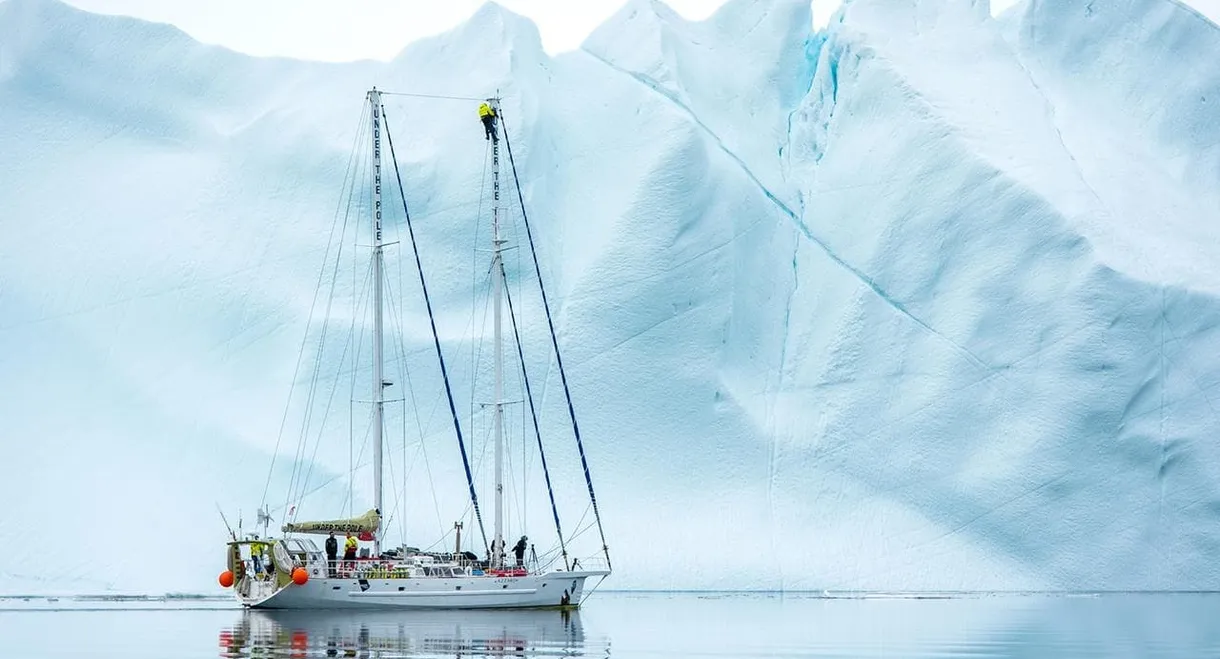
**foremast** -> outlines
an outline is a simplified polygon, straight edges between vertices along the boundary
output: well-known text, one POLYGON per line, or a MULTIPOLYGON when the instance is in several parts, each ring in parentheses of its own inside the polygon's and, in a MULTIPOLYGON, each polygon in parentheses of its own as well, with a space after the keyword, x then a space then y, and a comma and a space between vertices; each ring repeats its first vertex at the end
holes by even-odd
MULTIPOLYGON (((383 357, 383 266, 381 163, 381 93, 374 87, 368 94, 371 111, 373 150, 373 237, 372 274, 374 289, 373 368, 373 402, 374 406, 373 423, 374 453, 373 457, 374 487, 374 507, 380 517, 383 506, 383 448, 384 392, 385 387, 383 357)), ((380 526, 374 534, 373 556, 380 556, 380 526)))

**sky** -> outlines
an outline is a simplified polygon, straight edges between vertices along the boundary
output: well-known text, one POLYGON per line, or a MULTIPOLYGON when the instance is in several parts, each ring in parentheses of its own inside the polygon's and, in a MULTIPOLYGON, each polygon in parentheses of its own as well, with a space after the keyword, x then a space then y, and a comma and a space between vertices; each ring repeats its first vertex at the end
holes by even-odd
MULTIPOLYGON (((284 56, 313 60, 344 61, 363 59, 389 60, 409 42, 450 29, 472 15, 485 0, 65 0, 70 4, 97 13, 122 14, 175 25, 201 42, 222 45, 248 54, 284 56)), ((545 49, 552 54, 576 49, 591 31, 622 7, 627 0, 498 0, 506 8, 529 17, 538 25, 545 49)), ((668 5, 688 19, 702 19, 712 14, 726 0, 665 0, 668 5)), ((815 26, 824 26, 842 0, 812 0, 815 26)), ((1185 0, 1189 4, 1220 24, 1220 0, 1185 0)), ((992 0, 993 14, 1005 10, 1019 0, 992 0)))

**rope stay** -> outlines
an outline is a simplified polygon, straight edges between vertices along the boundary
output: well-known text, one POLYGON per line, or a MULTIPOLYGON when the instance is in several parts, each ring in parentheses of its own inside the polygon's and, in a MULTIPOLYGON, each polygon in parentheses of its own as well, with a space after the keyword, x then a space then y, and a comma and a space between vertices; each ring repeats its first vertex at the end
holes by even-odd
POLYGON ((511 295, 506 285, 505 291, 514 337, 519 359, 521 363, 521 372, 532 422, 537 440, 537 444, 557 533, 561 548, 565 569, 568 569, 568 554, 561 528, 559 516, 551 480, 544 452, 540 429, 527 371, 525 367, 525 360, 511 295))
MULTIPOLYGON (((356 176, 345 177, 344 186, 350 181, 352 186, 348 189, 348 199, 339 236, 330 288, 319 336, 312 374, 305 403, 306 411, 294 459, 292 473, 283 507, 284 513, 283 522, 293 522, 303 505, 315 462, 339 380, 337 374, 317 429, 318 433, 309 461, 305 461, 314 415, 314 405, 322 371, 332 307, 335 300, 335 292, 338 281, 337 277, 343 254, 344 239, 351 215, 351 204, 362 167, 358 163, 356 176)), ((350 333, 344 345, 337 369, 341 373, 351 339, 350 333)), ((323 268, 319 276, 325 273, 328 258, 324 258, 323 268)), ((363 129, 357 137, 364 134, 363 129)), ((357 157, 354 151, 352 157, 357 157)))
POLYGON ((428 314, 435 347, 442 374, 450 411, 458 441, 470 495, 485 549, 487 550, 486 535, 465 445, 458 415, 443 355, 435 322, 435 318, 426 285, 417 243, 403 187, 388 121, 384 106, 381 106, 382 118, 402 204, 426 307, 428 314))
MULTIPOLYGON (((322 267, 320 268, 306 324, 307 328, 312 323, 323 281, 332 248, 334 244, 335 230, 339 225, 339 215, 343 199, 342 189, 347 187, 348 180, 353 180, 352 169, 364 130, 365 117, 363 113, 358 123, 344 176, 340 194, 323 259, 322 267)), ((275 446, 272 451, 272 457, 260 504, 260 509, 265 509, 276 462, 291 406, 295 386, 290 386, 284 411, 280 424, 275 446)), ((307 330, 301 341, 290 385, 296 385, 309 337, 307 330)), ((290 498, 295 485, 297 464, 295 460, 288 489, 290 498)), ((344 214, 343 227, 339 240, 342 245, 342 236, 346 231, 348 215, 344 214)), ((296 453, 301 452, 299 444, 296 453)), ((317 366, 315 363, 315 378, 317 366)))
POLYGON ((561 380, 589 494, 598 528, 603 550, 607 563, 607 567, 611 567, 611 561, 597 504, 586 455, 580 434, 565 370, 563 365, 552 317, 546 295, 535 245, 516 168, 506 123, 502 114, 497 118, 503 130, 514 181, 536 273, 551 340, 560 373, 561 380))
POLYGON ((429 94, 381 91, 380 93, 384 95, 445 100, 468 101, 481 101, 485 99, 480 98, 460 96, 451 95, 429 94))

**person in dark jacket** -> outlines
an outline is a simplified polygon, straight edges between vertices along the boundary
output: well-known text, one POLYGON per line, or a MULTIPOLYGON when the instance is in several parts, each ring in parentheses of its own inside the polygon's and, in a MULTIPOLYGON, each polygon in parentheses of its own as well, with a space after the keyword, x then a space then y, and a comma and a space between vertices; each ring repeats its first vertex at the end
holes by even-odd
POLYGON ((325 544, 325 551, 327 558, 328 572, 328 576, 333 578, 335 575, 335 568, 337 557, 338 543, 332 530, 325 544))
POLYGON ((516 559, 516 565, 520 568, 523 564, 524 555, 527 547, 527 542, 528 538, 526 536, 522 536, 513 548, 513 552, 516 559))

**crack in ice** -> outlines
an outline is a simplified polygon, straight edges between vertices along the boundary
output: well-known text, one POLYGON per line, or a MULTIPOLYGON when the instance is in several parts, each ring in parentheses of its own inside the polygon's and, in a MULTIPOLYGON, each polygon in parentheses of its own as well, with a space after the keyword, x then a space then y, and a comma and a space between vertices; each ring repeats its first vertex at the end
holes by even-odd
POLYGON ((629 71, 598 55, 586 50, 593 59, 622 74, 627 76, 663 97, 687 114, 691 120, 714 140, 721 151, 731 158, 772 204, 791 220, 803 236, 817 245, 830 259, 850 273, 871 290, 884 302, 928 332, 944 341, 976 366, 988 371, 996 371, 967 348, 946 336, 915 315, 900 302, 892 297, 868 275, 842 258, 824 241, 815 236, 803 219, 761 181, 743 159, 726 146, 719 136, 697 117, 689 107, 674 95, 647 76, 629 71))

